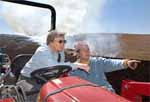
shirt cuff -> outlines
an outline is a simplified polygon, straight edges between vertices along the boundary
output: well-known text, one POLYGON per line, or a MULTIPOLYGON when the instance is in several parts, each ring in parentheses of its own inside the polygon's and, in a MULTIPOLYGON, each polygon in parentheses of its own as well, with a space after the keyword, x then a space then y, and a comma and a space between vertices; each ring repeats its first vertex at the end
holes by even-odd
POLYGON ((128 63, 129 59, 124 59, 123 64, 124 68, 127 69, 128 67, 128 63))

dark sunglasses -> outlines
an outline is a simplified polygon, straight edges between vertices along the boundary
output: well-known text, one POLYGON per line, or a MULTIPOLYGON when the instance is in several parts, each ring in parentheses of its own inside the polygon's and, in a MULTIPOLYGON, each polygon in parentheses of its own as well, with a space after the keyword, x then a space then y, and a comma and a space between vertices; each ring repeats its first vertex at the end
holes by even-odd
POLYGON ((61 43, 65 43, 64 44, 68 41, 64 40, 60 40, 58 41, 61 45, 61 43))

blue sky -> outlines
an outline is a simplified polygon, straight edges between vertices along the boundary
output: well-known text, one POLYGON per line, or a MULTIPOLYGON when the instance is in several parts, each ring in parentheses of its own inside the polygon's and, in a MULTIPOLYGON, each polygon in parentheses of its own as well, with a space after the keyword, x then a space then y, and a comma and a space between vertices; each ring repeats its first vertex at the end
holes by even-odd
POLYGON ((150 35, 150 28, 149 30, 150 24, 150 0, 107 0, 106 4, 104 6, 101 20, 99 21, 103 24, 107 31, 114 32, 121 32, 138 33, 149 33, 150 35))
MULTIPOLYGON (((102 10, 102 14, 99 16, 101 16, 99 21, 97 22, 101 23, 102 26, 103 24, 104 30, 99 32, 115 32, 140 33, 145 33, 150 34, 150 5, 150 0, 106 0, 106 2, 102 10)), ((11 32, 10 28, 9 27, 5 21, 0 14, 0 33, 5 32, 11 32)), ((1 11, 1 7, 0 9, 1 11)))

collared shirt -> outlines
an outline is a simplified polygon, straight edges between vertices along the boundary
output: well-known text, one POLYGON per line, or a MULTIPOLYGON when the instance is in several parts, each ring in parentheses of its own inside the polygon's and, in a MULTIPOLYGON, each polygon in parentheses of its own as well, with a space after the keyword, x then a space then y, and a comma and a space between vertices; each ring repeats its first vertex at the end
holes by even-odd
POLYGON ((58 65, 68 65, 72 67, 74 69, 75 69, 75 65, 72 64, 68 62, 67 63, 63 62, 65 61, 64 51, 60 52, 58 52, 62 55, 61 56, 60 62, 56 61, 58 60, 58 54, 57 52, 52 52, 50 48, 46 45, 43 45, 39 47, 39 49, 38 47, 36 51, 30 60, 29 60, 21 71, 21 73, 23 76, 30 77, 30 74, 35 70, 47 67, 58 65))
POLYGON ((119 70, 124 68, 123 61, 124 60, 114 59, 108 59, 100 57, 92 57, 94 58, 90 58, 89 63, 90 68, 89 72, 87 72, 81 69, 74 70, 70 72, 70 75, 73 76, 78 76, 93 83, 97 84, 97 85, 106 87, 109 90, 114 91, 112 87, 108 82, 105 75, 105 72, 109 72, 119 70))

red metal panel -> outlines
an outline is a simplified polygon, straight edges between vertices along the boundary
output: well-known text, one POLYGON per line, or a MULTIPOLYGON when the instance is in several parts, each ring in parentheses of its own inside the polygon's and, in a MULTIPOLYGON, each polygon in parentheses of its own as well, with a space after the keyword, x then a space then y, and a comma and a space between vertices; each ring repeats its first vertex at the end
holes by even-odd
POLYGON ((137 102, 142 102, 142 95, 145 96, 150 96, 150 82, 138 82, 126 80, 123 80, 121 94, 122 96, 132 101, 137 102))
POLYGON ((16 101, 12 98, 7 98, 3 99, 0 99, 0 102, 14 102, 16 101))
MULTIPOLYGON (((81 87, 77 87, 66 89, 59 93, 52 95, 48 97, 47 102, 101 102, 131 102, 119 96, 100 87, 88 86, 79 86, 81 87)), ((48 82, 41 88, 40 95, 41 98, 39 99, 42 99, 50 93, 51 93, 62 88, 70 86, 85 84, 88 84, 95 85, 80 78, 76 77, 63 77, 65 78, 61 78, 53 80, 48 82)))

